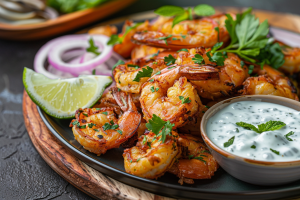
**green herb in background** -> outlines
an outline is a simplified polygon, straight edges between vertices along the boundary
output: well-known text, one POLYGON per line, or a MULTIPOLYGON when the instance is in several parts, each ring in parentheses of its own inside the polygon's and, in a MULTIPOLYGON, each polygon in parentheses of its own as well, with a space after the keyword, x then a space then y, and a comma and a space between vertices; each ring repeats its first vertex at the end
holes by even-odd
POLYGON ((131 26, 127 26, 125 30, 125 32, 120 38, 119 36, 114 34, 112 35, 111 35, 110 39, 107 43, 107 45, 113 45, 122 43, 124 40, 124 39, 128 33, 132 30, 136 28, 140 25, 144 23, 142 22, 138 22, 140 23, 135 23, 135 24, 131 26))
MULTIPOLYGON (((173 27, 180 22, 186 20, 193 20, 193 15, 192 17, 193 12, 192 8, 188 8, 186 11, 184 8, 177 6, 170 5, 166 5, 161 7, 156 10, 155 11, 156 14, 169 17, 174 16, 172 27, 173 27)), ((197 5, 194 9, 194 13, 199 16, 209 16, 215 14, 215 11, 213 7, 206 4, 199 4, 201 5, 197 5)))
POLYGON ((53 8, 62 13, 71 13, 77 11, 95 7, 109 0, 47 0, 47 5, 53 8))

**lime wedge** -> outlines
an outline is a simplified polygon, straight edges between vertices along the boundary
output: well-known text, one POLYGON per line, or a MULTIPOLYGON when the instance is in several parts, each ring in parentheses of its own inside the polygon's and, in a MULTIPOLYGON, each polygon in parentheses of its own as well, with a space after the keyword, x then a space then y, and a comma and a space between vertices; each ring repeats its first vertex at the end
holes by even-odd
POLYGON ((32 70, 24 67, 23 76, 23 83, 26 91, 30 98, 48 114, 56 118, 64 119, 73 118, 75 115, 75 111, 79 108, 85 108, 92 107, 101 97, 106 87, 112 83, 112 78, 109 76, 96 76, 92 75, 80 76, 78 78, 60 79, 50 79, 43 75, 35 72, 32 70))

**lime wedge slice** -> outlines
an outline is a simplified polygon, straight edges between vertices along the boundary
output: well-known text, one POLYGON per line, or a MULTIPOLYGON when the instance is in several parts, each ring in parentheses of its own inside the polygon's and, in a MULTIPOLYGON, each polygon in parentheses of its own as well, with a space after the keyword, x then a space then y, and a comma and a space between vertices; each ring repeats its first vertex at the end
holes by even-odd
POLYGON ((78 78, 60 79, 50 79, 43 75, 35 72, 32 70, 24 67, 23 76, 23 83, 26 91, 30 98, 48 114, 56 118, 64 119, 73 118, 75 115, 75 111, 79 108, 85 108, 92 107, 101 97, 106 87, 112 83, 112 78, 109 76, 96 76, 92 75, 80 76, 78 78))

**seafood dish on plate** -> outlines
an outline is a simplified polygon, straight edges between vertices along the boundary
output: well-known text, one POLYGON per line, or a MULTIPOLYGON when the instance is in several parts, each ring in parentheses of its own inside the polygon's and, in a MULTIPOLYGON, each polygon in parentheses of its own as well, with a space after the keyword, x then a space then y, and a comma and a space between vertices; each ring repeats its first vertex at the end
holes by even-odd
POLYGON ((35 70, 51 78, 60 77, 75 77, 81 74, 89 80, 88 76, 99 75, 112 75, 113 85, 106 89, 101 97, 94 105, 90 104, 77 109, 74 119, 70 123, 75 139, 88 151, 100 156, 110 150, 121 146, 125 149, 123 155, 125 171, 133 175, 149 179, 156 179, 168 172, 178 177, 180 184, 193 184, 195 179, 213 179, 214 174, 220 167, 201 137, 200 126, 202 118, 206 111, 219 102, 234 97, 246 95, 275 95, 299 101, 298 84, 295 74, 299 73, 300 48, 291 47, 273 38, 269 33, 269 26, 267 21, 261 22, 252 14, 250 8, 239 14, 229 13, 222 13, 216 14, 214 9, 207 5, 203 4, 195 7, 186 9, 175 6, 164 6, 154 11, 160 16, 149 21, 139 22, 126 21, 121 33, 117 34, 117 28, 112 25, 97 27, 90 30, 88 36, 80 35, 59 39, 40 50, 40 54, 36 59, 35 70), (67 64, 59 64, 52 49, 56 49, 67 64), (85 48, 88 52, 83 54, 77 51, 62 51, 79 46, 85 48), (101 43, 101 37, 97 37, 99 34, 106 38, 105 43, 101 43), (85 41, 72 46, 73 40, 85 41), (41 65, 48 59, 48 66, 41 65), (69 44, 62 44, 64 40, 69 40, 69 44))

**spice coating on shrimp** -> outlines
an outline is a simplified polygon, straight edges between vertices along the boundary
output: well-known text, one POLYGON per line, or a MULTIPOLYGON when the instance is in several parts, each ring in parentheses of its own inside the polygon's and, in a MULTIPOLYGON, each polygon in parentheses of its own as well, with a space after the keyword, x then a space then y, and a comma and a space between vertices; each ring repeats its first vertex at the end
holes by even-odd
POLYGON ((118 104, 121 108, 123 112, 120 118, 118 119, 115 112, 113 107, 101 108, 93 108, 79 109, 76 113, 76 120, 72 120, 70 126, 71 126, 76 140, 87 150, 98 155, 103 154, 109 149, 117 148, 124 142, 134 135, 138 128, 141 121, 141 114, 137 112, 137 110, 134 104, 131 99, 130 95, 126 95, 122 92, 118 92, 117 88, 112 88, 114 96, 118 104))
POLYGON ((140 137, 139 140, 135 146, 129 149, 127 149, 123 152, 125 172, 144 178, 155 179, 163 175, 172 165, 176 159, 181 153, 181 149, 177 145, 177 140, 178 134, 172 130, 171 134, 166 136, 164 143, 160 140, 162 136, 156 136, 153 132, 149 132, 149 133, 140 137))
POLYGON ((280 96, 300 101, 297 95, 297 90, 294 86, 292 82, 280 72, 277 70, 267 65, 264 65, 263 69, 261 70, 259 66, 257 66, 257 73, 261 76, 257 77, 250 77, 243 83, 244 87, 241 91, 243 95, 251 95, 260 94, 271 95, 280 96))
POLYGON ((174 128, 182 126, 190 119, 203 109, 203 106, 195 88, 187 79, 183 74, 193 74, 189 76, 194 79, 208 79, 212 71, 217 74, 218 72, 204 66, 178 66, 174 65, 162 70, 160 74, 154 76, 146 83, 143 86, 140 99, 141 105, 143 111, 144 117, 147 121, 152 118, 153 114, 155 114, 165 121, 169 121, 175 124, 174 128))
POLYGON ((158 22, 159 26, 154 23, 154 28, 148 27, 150 31, 144 32, 138 32, 133 35, 132 41, 139 44, 143 44, 155 47, 166 48, 176 50, 183 48, 193 48, 201 46, 204 47, 212 47, 218 42, 227 42, 229 39, 229 34, 225 26, 225 21, 227 18, 227 16, 223 14, 212 16, 200 19, 189 20, 183 21, 179 23, 172 28, 173 18, 168 19, 163 23, 158 22), (217 26, 219 29, 219 34, 215 29, 217 26))
POLYGON ((217 170, 219 166, 213 157, 210 153, 207 147, 200 137, 195 136, 188 134, 180 134, 178 140, 178 145, 183 148, 181 156, 178 161, 174 163, 172 167, 167 171, 176 175, 180 178, 179 182, 182 186, 183 182, 190 184, 194 183, 193 179, 210 179, 214 174, 217 170))

